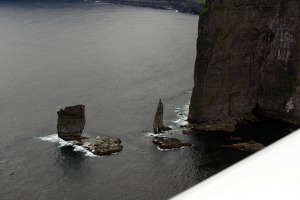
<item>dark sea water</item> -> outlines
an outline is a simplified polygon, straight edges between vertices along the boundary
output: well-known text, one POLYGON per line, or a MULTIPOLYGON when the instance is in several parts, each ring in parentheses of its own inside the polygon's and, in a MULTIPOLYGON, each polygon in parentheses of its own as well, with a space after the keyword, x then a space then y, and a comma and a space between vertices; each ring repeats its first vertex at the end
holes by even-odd
MULTIPOLYGON (((163 100, 165 107, 165 124, 176 127, 184 122, 193 85, 193 70, 196 53, 196 43, 198 16, 178 13, 172 11, 133 7, 109 4, 86 2, 66 3, 39 1, 23 3, 6 1, 0 3, 0 137, 0 199, 122 199, 126 200, 137 199, 167 199, 190 187, 248 155, 244 153, 226 150, 220 147, 227 135, 223 133, 203 133, 190 136, 175 133, 171 136, 193 143, 194 147, 160 152, 152 143, 151 130, 156 107, 159 99, 163 100), (120 154, 103 157, 90 157, 80 150, 67 147, 55 137, 56 129, 57 111, 63 107, 80 103, 86 106, 86 125, 84 133, 91 136, 104 135, 120 137, 125 148, 120 154)), ((270 143, 269 139, 262 138, 261 142, 270 143)), ((261 137, 259 132, 255 132, 259 141, 261 137)), ((242 130, 249 133, 250 128, 242 130)))

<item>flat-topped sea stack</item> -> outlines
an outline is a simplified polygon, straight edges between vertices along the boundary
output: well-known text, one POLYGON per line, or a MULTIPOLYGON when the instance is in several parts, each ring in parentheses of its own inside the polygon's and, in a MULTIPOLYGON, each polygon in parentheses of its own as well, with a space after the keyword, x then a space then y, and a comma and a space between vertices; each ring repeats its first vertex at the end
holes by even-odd
POLYGON ((58 136, 63 139, 71 139, 75 137, 80 137, 84 128, 85 124, 85 106, 80 104, 73 106, 69 106, 64 109, 59 109, 61 110, 57 112, 58 116, 58 120, 57 127, 58 136))
POLYGON ((86 136, 82 136, 82 132, 84 128, 85 124, 85 106, 80 104, 73 106, 69 106, 64 109, 61 109, 57 112, 58 116, 58 121, 57 128, 58 136, 63 139, 69 141, 74 141, 74 144, 81 146, 93 153, 93 154, 101 156, 119 152, 123 149, 120 138, 104 136, 98 136, 94 138, 86 136))

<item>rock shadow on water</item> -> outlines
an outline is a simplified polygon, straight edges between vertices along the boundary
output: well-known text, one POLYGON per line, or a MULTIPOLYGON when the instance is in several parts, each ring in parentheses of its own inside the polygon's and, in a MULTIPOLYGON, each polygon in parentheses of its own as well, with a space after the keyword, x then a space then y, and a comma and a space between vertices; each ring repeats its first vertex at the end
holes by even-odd
POLYGON ((79 151, 74 151, 74 147, 70 145, 71 146, 64 146, 59 148, 58 153, 59 156, 58 159, 66 161, 69 163, 71 163, 84 162, 85 158, 85 154, 83 152, 79 151))
POLYGON ((56 162, 58 167, 61 175, 61 179, 65 181, 66 182, 71 181, 75 181, 80 180, 81 182, 85 182, 88 178, 91 170, 90 168, 89 161, 85 155, 82 151, 74 151, 74 147, 70 146, 64 146, 59 148, 57 152, 58 156, 57 155, 56 162))
POLYGON ((223 170, 232 165, 240 161, 267 146, 286 136, 299 128, 299 126, 285 122, 281 120, 264 117, 257 115, 260 120, 248 123, 241 123, 236 125, 234 132, 216 131, 207 131, 193 130, 192 126, 188 125, 183 127, 188 135, 188 136, 193 144, 193 147, 189 153, 194 165, 199 173, 199 180, 203 180, 212 175, 223 170))

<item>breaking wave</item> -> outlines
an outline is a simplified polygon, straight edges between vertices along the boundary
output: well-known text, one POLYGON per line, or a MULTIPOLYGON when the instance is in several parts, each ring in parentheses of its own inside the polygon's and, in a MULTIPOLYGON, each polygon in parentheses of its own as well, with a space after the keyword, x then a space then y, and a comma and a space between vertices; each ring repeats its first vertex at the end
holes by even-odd
POLYGON ((97 156, 86 149, 85 148, 78 145, 74 144, 74 142, 70 141, 66 141, 60 138, 59 138, 57 134, 53 134, 51 135, 40 137, 37 138, 43 141, 45 141, 57 143, 59 148, 71 146, 73 147, 73 151, 81 152, 84 153, 85 156, 93 157, 97 157, 97 156))
POLYGON ((189 107, 190 103, 183 105, 174 109, 173 111, 177 114, 178 119, 177 119, 173 121, 172 122, 176 124, 177 127, 184 125, 186 125, 189 123, 187 122, 189 107))

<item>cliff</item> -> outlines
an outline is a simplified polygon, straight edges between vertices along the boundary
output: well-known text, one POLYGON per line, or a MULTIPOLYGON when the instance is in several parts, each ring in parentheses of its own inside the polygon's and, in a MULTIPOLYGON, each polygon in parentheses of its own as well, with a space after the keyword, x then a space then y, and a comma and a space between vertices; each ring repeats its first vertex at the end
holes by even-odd
POLYGON ((213 122, 213 123, 238 121, 257 108, 260 114, 290 122, 300 125, 300 67, 299 63, 300 55, 300 4, 299 0, 207 0, 205 7, 200 15, 197 45, 197 54, 194 75, 194 85, 189 112, 189 120, 193 122, 213 122))
POLYGON ((144 7, 149 7, 163 9, 172 9, 180 11, 178 12, 199 14, 204 4, 203 4, 205 0, 100 0, 103 2, 115 3, 120 4, 130 5, 144 7))

